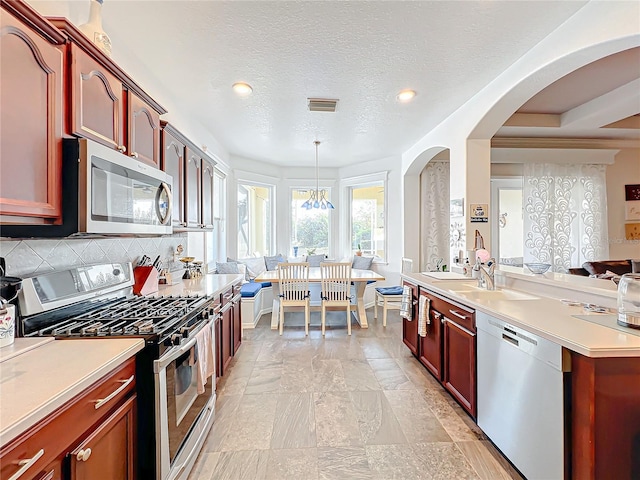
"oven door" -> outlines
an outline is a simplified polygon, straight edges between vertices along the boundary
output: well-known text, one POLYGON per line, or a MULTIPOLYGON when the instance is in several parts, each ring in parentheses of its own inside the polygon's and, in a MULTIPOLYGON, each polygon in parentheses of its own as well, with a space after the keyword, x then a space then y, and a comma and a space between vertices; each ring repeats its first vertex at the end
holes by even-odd
MULTIPOLYGON (((195 449, 195 439, 190 438, 203 430, 201 423, 212 420, 215 376, 208 378, 202 393, 198 393, 198 370, 202 361, 199 357, 195 334, 184 344, 170 349, 158 360, 154 362, 156 401, 157 468, 161 479, 178 478, 184 461, 182 457, 192 456, 183 450, 195 449), (181 461, 175 462, 179 456, 181 461)), ((213 322, 209 321, 202 328, 212 328, 213 322)), ((212 333, 212 344, 215 344, 212 333)))
POLYGON ((80 140, 80 193, 79 198, 83 200, 79 206, 79 230, 88 233, 135 233, 158 234, 171 233, 172 196, 171 192, 172 178, 159 170, 97 143, 86 140, 80 140))

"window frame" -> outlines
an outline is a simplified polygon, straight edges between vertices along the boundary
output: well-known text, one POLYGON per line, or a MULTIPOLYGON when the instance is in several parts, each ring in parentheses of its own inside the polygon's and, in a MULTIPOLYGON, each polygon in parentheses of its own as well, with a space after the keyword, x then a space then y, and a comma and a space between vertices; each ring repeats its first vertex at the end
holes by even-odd
MULTIPOLYGON (((294 229, 293 218, 293 208, 292 204, 293 196, 293 192, 297 190, 315 190, 315 185, 306 185, 306 182, 313 183, 315 179, 298 180, 288 185, 287 207, 289 228, 287 240, 289 252, 293 252, 292 237, 294 229)), ((338 207, 338 202, 332 199, 332 193, 335 193, 335 188, 325 184, 321 181, 318 189, 327 191, 327 199, 333 203, 336 209, 327 209, 328 219, 328 228, 327 251, 326 256, 333 259, 335 250, 334 245, 336 235, 335 232, 335 221, 334 214, 338 207)), ((298 252, 298 256, 306 255, 306 252, 298 252)))
POLYGON ((373 264, 388 264, 388 240, 389 236, 388 227, 388 184, 389 170, 376 173, 342 179, 341 184, 345 198, 344 205, 346 205, 343 216, 343 224, 347 233, 343 241, 343 245, 344 251, 349 253, 349 255, 353 255, 351 244, 353 236, 353 220, 352 216, 353 202, 353 189, 362 188, 381 185, 384 189, 383 211, 384 227, 384 248, 383 257, 374 257, 373 264))
MULTIPOLYGON (((270 239, 267 252, 260 252, 262 256, 268 256, 275 255, 277 242, 276 235, 276 212, 277 184, 273 183, 242 177, 236 178, 235 187, 236 203, 238 200, 238 192, 240 187, 244 186, 264 188, 268 189, 269 193, 269 203, 270 227, 263 230, 267 231, 268 229, 270 235, 270 239)), ((233 252, 234 258, 239 258, 239 254, 238 249, 239 243, 238 239, 239 229, 237 214, 236 215, 236 247, 234 253, 233 252)))

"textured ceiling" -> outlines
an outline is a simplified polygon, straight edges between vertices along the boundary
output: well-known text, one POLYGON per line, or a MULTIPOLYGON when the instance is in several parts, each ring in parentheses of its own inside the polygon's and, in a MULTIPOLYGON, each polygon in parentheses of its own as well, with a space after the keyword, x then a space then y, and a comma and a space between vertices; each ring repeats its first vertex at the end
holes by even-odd
MULTIPOLYGON (((129 1, 105 0, 103 8, 104 27, 113 40, 113 57, 153 94, 155 85, 172 95, 172 102, 205 127, 231 154, 283 165, 314 165, 313 139, 321 140, 320 160, 323 167, 334 167, 401 154, 584 5, 584 1, 353 1, 258 2, 240 1, 129 1), (336 113, 308 112, 306 97, 323 97, 340 99, 336 113), (239 99, 229 87, 239 80, 253 85, 253 95, 239 99), (409 87, 419 93, 412 103, 401 104, 394 99, 398 91, 409 87)), ((29 1, 46 15, 66 15, 76 24, 87 20, 88 2, 49 1, 29 1)))

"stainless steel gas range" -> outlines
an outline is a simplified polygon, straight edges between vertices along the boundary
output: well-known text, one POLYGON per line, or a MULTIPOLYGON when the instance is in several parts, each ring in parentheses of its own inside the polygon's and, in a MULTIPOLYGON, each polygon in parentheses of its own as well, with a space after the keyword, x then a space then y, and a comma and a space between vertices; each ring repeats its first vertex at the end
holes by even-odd
MULTIPOLYGON (((209 328, 214 336, 213 324, 220 308, 212 299, 205 297, 163 297, 153 298, 132 296, 133 272, 130 263, 110 263, 98 265, 78 267, 25 279, 19 299, 20 315, 18 334, 25 337, 54 336, 59 339, 88 338, 106 338, 128 336, 144 338, 146 346, 136 357, 138 412, 137 444, 138 470, 137 478, 167 480, 182 479, 187 477, 214 419, 215 391, 215 375, 198 389, 199 350, 196 339, 201 330, 209 328)), ((212 338, 210 349, 214 347, 216 338, 212 338)))

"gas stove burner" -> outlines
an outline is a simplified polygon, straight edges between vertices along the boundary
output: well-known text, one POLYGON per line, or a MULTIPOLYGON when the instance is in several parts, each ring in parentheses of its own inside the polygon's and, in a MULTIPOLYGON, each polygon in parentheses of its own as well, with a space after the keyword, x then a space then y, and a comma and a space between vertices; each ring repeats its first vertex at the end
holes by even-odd
POLYGON ((76 322, 72 321, 62 325, 57 326, 57 329, 55 326, 49 329, 45 329, 40 332, 40 335, 45 335, 66 336, 70 336, 75 328, 80 326, 82 322, 76 322))
POLYGON ((152 320, 141 320, 139 321, 134 323, 132 326, 136 329, 137 333, 153 333, 154 329, 155 328, 152 320))
POLYGON ((81 331, 82 335, 98 335, 98 334, 103 326, 103 323, 99 322, 90 325, 86 327, 81 328, 81 331))

